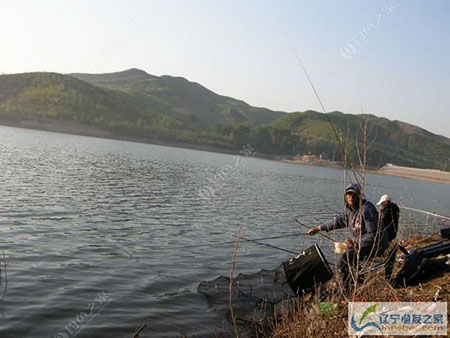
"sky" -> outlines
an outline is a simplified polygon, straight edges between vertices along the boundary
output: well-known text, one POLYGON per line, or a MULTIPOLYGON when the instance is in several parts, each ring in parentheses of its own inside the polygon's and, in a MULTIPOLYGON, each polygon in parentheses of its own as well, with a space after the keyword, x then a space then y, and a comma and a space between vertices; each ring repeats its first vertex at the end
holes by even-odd
POLYGON ((310 85, 298 62, 296 53, 305 66, 327 110, 358 114, 362 112, 414 124, 450 138, 450 0, 368 1, 356 0, 324 1, 293 1, 235 0, 123 1, 106 0, 86 1, 47 0, 35 1, 0 1, 0 73, 17 73, 37 71, 103 73, 139 68, 153 75, 181 76, 198 83, 219 94, 237 98, 255 106, 284 111, 322 110, 310 85))

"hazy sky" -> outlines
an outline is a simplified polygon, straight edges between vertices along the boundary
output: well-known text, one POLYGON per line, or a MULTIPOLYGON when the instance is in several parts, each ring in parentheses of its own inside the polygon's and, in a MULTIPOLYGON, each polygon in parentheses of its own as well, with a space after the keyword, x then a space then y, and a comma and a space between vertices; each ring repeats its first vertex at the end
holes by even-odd
POLYGON ((287 111, 320 110, 319 105, 296 59, 293 49, 299 54, 322 98, 328 111, 337 110, 352 113, 365 112, 418 125, 433 132, 450 137, 450 0, 419 1, 233 1, 229 0, 217 1, 98 1, 0 1, 1 18, 0 23, 0 73, 11 73, 39 71, 103 73, 139 67, 151 74, 181 76, 201 84, 218 93, 243 100, 252 105, 287 111))

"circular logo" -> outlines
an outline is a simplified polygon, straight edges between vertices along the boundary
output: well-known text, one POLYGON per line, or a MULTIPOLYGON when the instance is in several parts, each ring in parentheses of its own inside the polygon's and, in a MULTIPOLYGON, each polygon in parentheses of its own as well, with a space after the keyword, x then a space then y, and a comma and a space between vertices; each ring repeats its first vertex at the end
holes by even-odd
POLYGON ((341 55, 346 59, 351 59, 356 53, 356 47, 352 44, 348 43, 343 47, 341 49, 341 55))

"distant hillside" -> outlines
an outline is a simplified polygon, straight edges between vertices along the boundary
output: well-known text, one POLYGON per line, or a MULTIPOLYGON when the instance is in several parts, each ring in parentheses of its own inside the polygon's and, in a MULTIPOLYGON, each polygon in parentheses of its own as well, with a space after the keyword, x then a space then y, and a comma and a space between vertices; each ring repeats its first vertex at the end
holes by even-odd
POLYGON ((180 121, 147 108, 145 104, 126 92, 94 85, 70 76, 47 72, 7 75, 0 76, 0 123, 19 126, 65 132, 72 130, 75 133, 98 136, 110 136, 125 137, 131 136, 135 138, 152 140, 159 139, 169 139, 184 142, 194 142, 201 141, 201 136, 193 130, 183 125, 180 121))
POLYGON ((106 88, 124 92, 136 99, 140 104, 153 111, 176 119, 193 128, 206 130, 210 125, 222 122, 249 122, 256 125, 270 123, 286 113, 272 111, 268 109, 253 107, 242 101, 216 94, 197 83, 188 81, 184 78, 167 76, 156 77, 136 68, 121 72, 108 74, 69 74, 72 76, 89 83, 106 88))
POLYGON ((216 94, 200 85, 181 78, 166 76, 156 77, 136 68, 122 72, 107 74, 79 74, 65 75, 54 73, 31 73, 0 76, 0 124, 5 124, 93 135, 124 138, 153 142, 159 141, 206 146, 218 149, 238 150, 249 143, 260 153, 285 156, 310 153, 327 157, 331 160, 342 161, 342 154, 336 138, 331 128, 330 120, 340 134, 347 136, 350 159, 356 163, 355 141, 361 137, 361 125, 365 119, 369 120, 369 140, 373 141, 369 153, 369 165, 382 166, 387 163, 417 167, 450 170, 450 140, 409 124, 369 115, 354 115, 334 112, 327 115, 312 111, 293 113, 285 113, 249 106, 244 102, 216 94))
POLYGON ((328 117, 324 114, 312 111, 300 113, 291 113, 269 125, 279 133, 288 132, 293 138, 292 151, 299 154, 310 152, 314 154, 325 153, 330 158, 341 160, 341 153, 339 144, 331 126, 330 121, 338 132, 348 139, 349 145, 349 150, 352 154, 352 160, 357 162, 354 143, 361 140, 363 122, 368 119, 368 142, 372 143, 368 156, 369 165, 378 166, 388 163, 416 167, 446 169, 450 169, 450 139, 429 132, 421 128, 398 121, 391 121, 385 118, 381 118, 371 115, 362 115, 344 114, 340 112, 329 113, 328 117))
POLYGON ((123 92, 108 90, 90 84, 75 78, 55 73, 24 73, 26 74, 6 75, 0 76, 0 117, 16 120, 32 117, 44 117, 62 119, 68 119, 91 123, 105 119, 110 120, 117 120, 125 118, 136 118, 143 107, 131 96, 123 92))

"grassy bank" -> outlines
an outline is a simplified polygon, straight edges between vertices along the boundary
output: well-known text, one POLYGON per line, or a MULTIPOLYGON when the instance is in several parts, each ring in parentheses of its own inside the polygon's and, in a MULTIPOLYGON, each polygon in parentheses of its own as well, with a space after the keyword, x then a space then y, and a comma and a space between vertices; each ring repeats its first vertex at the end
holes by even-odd
MULTIPOLYGON (((375 302, 411 302, 450 301, 450 275, 448 269, 437 272, 433 275, 427 276, 427 280, 418 285, 401 288, 393 288, 384 277, 384 271, 380 271, 367 276, 362 284, 358 285, 350 297, 346 297, 342 294, 338 278, 334 279, 328 283, 322 289, 318 290, 315 296, 308 295, 300 299, 293 300, 289 310, 280 311, 275 318, 269 319, 265 322, 257 325, 259 337, 276 338, 327 337, 348 337, 348 302, 354 301, 375 302)), ((438 235, 423 237, 412 237, 404 243, 407 249, 414 249, 441 240, 438 235)))

